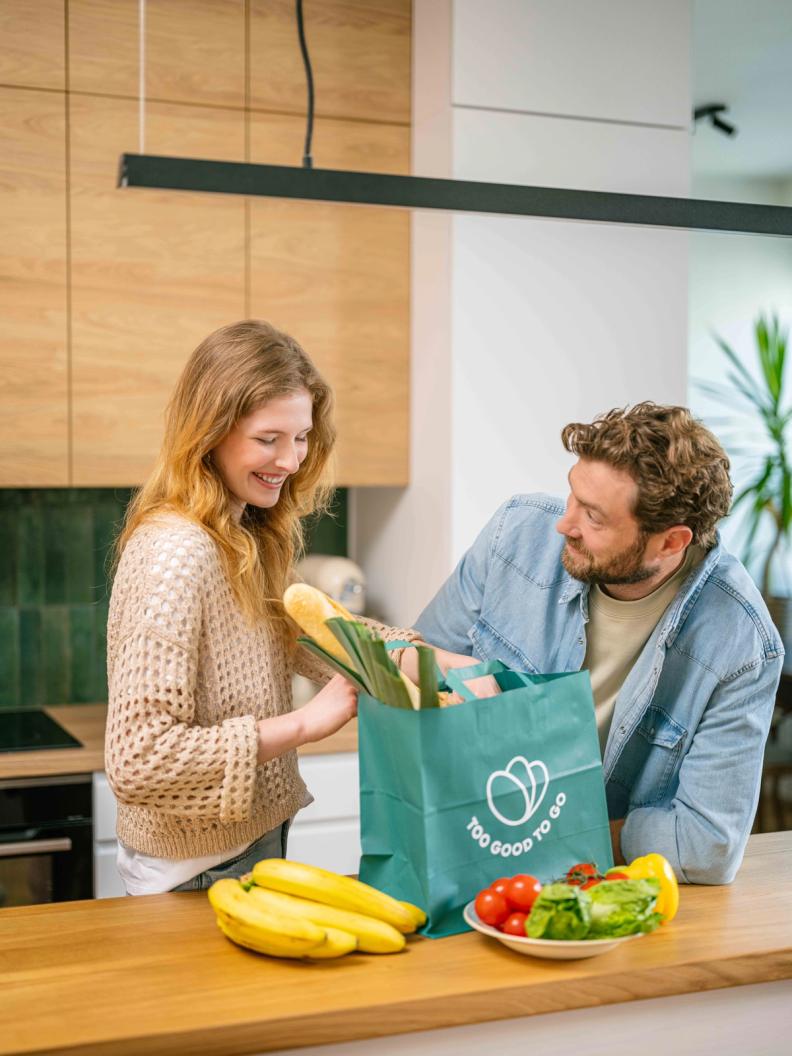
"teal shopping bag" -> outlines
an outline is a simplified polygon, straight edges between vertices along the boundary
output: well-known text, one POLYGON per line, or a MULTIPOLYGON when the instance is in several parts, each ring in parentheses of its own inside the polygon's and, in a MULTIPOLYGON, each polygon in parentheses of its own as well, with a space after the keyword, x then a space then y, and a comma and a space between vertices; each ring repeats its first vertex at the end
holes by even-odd
POLYGON ((447 684, 468 699, 457 705, 418 711, 389 707, 361 693, 358 713, 362 857, 359 878, 399 899, 419 905, 429 914, 424 933, 434 938, 466 930, 462 908, 495 879, 524 872, 546 883, 563 875, 575 862, 595 861, 602 870, 613 864, 600 752, 589 673, 535 675, 512 671, 496 660, 449 674, 447 684), (489 699, 472 699, 463 681, 492 673, 502 692, 489 699))

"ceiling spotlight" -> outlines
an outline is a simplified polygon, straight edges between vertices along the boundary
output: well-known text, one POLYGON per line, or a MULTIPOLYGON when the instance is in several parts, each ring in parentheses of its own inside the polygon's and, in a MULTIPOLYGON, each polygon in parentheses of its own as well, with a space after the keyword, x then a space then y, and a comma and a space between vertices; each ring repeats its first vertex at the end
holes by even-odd
POLYGON ((696 107, 693 113, 694 123, 704 119, 708 119, 714 128, 726 135, 733 136, 737 133, 736 127, 730 123, 722 119, 720 115, 727 112, 729 108, 726 104, 707 104, 707 105, 696 107))

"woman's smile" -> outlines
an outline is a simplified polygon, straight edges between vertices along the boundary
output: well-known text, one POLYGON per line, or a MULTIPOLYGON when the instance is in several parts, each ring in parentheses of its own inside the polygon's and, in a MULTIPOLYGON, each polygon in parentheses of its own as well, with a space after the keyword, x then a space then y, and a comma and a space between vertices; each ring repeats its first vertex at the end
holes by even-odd
POLYGON ((288 474, 276 476, 267 475, 254 471, 252 474, 261 485, 270 489, 279 489, 287 478, 288 474))

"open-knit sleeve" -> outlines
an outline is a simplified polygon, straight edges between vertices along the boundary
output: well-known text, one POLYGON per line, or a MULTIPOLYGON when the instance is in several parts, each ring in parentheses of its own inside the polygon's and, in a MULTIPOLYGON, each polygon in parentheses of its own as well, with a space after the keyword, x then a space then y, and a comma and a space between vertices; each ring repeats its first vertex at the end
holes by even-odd
MULTIPOLYGON (((297 650, 295 658, 295 669, 297 673, 323 686, 335 672, 328 667, 322 660, 301 646, 297 650)), ((420 633, 412 629, 408 629, 392 627, 372 619, 360 616, 355 619, 367 627, 375 634, 387 642, 399 641, 418 642, 422 641, 420 633)), ((391 653, 394 660, 398 665, 402 650, 398 649, 391 653)))
POLYGON ((107 777, 117 797, 123 803, 187 817, 216 818, 222 823, 245 820, 251 811, 257 754, 257 727, 253 715, 234 716, 209 726, 195 722, 196 684, 205 598, 218 564, 212 541, 198 528, 188 525, 165 532, 150 529, 131 539, 120 562, 114 585, 108 634, 115 636, 112 651, 108 649, 109 710, 105 748, 107 777))

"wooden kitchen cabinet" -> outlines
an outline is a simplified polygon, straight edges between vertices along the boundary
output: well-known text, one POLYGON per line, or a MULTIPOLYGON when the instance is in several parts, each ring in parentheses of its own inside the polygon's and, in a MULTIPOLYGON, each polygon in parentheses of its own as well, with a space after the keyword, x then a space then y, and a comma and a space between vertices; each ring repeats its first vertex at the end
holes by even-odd
MULTIPOLYGON (((193 348, 213 329, 244 316, 245 207, 242 198, 115 188, 119 153, 135 148, 137 140, 137 104, 131 100, 70 96, 72 223, 72 484, 79 486, 122 486, 140 484, 149 471, 160 444, 165 404, 177 377, 193 348)), ((147 110, 147 136, 152 152, 241 160, 244 150, 244 114, 238 110, 153 103, 147 110)))
MULTIPOLYGON (((314 74, 316 115, 359 119, 376 122, 394 122, 409 125, 411 118, 411 0, 315 0, 304 3, 304 26, 314 74)), ((299 47, 294 0, 250 0, 250 96, 252 108, 304 115, 306 103, 305 73, 299 47)))
MULTIPOLYGON (((409 390, 409 281, 410 217, 406 211, 314 203, 253 199, 250 206, 250 260, 251 310, 293 334, 302 343, 335 390, 338 434, 337 482, 343 486, 408 484, 409 390)), ((327 168, 402 173, 409 172, 409 129, 401 126, 318 119, 313 133, 316 162, 327 168)), ((250 141, 253 162, 295 165, 300 155, 304 124, 300 118, 252 113, 250 141)))
MULTIPOLYGON (((140 150, 138 0, 41 0, 40 4, 0 0, 0 85, 0 103, 0 305, 5 323, 0 341, 1 411, 0 486, 134 486, 145 480, 159 448, 165 404, 186 358, 201 339, 221 325, 249 316, 267 319, 295 335, 336 389, 338 440, 335 480, 338 485, 402 485, 408 482, 409 392, 409 215, 395 211, 225 196, 117 189, 118 155, 140 150)), ((145 152, 300 165, 305 129, 305 85, 292 0, 150 0, 145 9, 145 152)), ((305 5, 306 28, 316 80, 315 164, 319 167, 398 173, 410 172, 410 0, 324 0, 305 5)))
POLYGON ((65 90, 65 2, 60 0, 0 0, 0 85, 60 90, 65 90))
MULTIPOLYGON (((150 100, 243 108, 245 104, 245 3, 237 0, 150 0, 145 6, 145 96, 150 100)), ((139 58, 140 0, 68 0, 70 91, 137 97, 140 89, 140 63, 139 58)), ((128 142, 126 150, 138 149, 128 142)))
POLYGON ((0 87, 0 315, 3 321, 0 347, 0 487, 58 486, 68 484, 67 307, 67 251, 66 148, 64 96, 60 93, 0 87))

